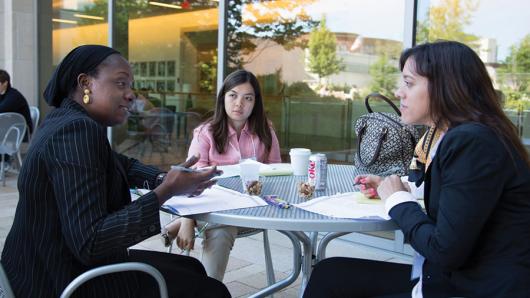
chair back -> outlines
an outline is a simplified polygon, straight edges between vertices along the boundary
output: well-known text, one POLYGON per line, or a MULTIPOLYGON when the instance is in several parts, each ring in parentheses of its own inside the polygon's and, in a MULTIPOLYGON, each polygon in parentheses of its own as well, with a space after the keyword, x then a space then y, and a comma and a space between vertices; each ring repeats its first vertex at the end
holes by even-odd
POLYGON ((0 264, 0 298, 14 298, 14 295, 11 288, 9 280, 5 272, 1 263, 0 264))
POLYGON ((33 134, 34 134, 38 126, 39 121, 40 117, 40 112, 37 106, 30 106, 30 114, 33 126, 33 134))
POLYGON ((193 130, 203 122, 203 118, 202 118, 201 114, 194 112, 181 112, 177 115, 179 119, 179 122, 182 118, 183 120, 184 128, 184 140, 183 140, 186 147, 188 147, 193 137, 193 130))
POLYGON ((5 154, 12 155, 19 152, 20 145, 26 132, 27 126, 24 118, 21 114, 9 112, 7 113, 0 113, 0 154, 5 154))

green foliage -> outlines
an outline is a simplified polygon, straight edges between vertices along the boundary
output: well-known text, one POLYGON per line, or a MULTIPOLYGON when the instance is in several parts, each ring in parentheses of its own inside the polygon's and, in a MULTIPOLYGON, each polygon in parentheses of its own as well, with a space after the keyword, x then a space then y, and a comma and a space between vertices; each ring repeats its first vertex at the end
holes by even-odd
POLYGON ((506 58, 503 65, 498 70, 499 83, 505 96, 505 108, 510 109, 530 109, 530 86, 529 82, 530 78, 530 34, 527 34, 518 45, 513 45, 510 49, 510 53, 506 58))
POLYGON ((314 90, 309 87, 307 83, 303 82, 295 82, 290 85, 289 84, 285 90, 285 95, 290 96, 301 96, 316 97, 317 95, 314 91, 314 90))
POLYGON ((318 28, 312 30, 309 37, 309 67, 312 72, 317 74, 321 78, 337 73, 344 69, 343 61, 336 56, 336 37, 326 26, 326 20, 324 16, 318 28))
POLYGON ((472 34, 464 33, 464 27, 470 24, 471 20, 472 14, 478 7, 478 3, 473 0, 441 0, 438 6, 431 6, 428 11, 424 21, 419 21, 417 25, 417 33, 416 40, 418 44, 428 42, 439 40, 450 40, 462 42, 475 49, 478 48, 477 42, 479 38, 472 34))
POLYGON ((393 94, 396 87, 398 68, 391 64, 391 62, 386 54, 382 53, 379 56, 376 62, 370 65, 369 73, 370 73, 372 80, 370 86, 370 92, 378 92, 389 96, 393 94))
POLYGON ((216 91, 217 67, 218 61, 217 55, 214 55, 212 61, 204 61, 199 63, 200 72, 200 76, 199 85, 201 92, 213 93, 217 92, 216 91))
POLYGON ((519 45, 513 45, 510 49, 510 54, 506 58, 504 62, 506 67, 502 67, 508 72, 517 73, 530 73, 530 34, 527 34, 521 41, 519 45))

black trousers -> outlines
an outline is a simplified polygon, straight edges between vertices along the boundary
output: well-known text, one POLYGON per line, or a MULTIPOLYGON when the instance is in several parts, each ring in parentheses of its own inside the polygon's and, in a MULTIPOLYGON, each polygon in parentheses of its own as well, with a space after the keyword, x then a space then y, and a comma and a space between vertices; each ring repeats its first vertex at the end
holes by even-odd
POLYGON ((323 297, 384 297, 388 298, 407 297, 411 298, 411 292, 417 280, 411 281, 410 277, 412 265, 400 264, 378 261, 339 257, 335 257, 321 261, 315 266, 303 296, 304 298, 323 297))
MULTIPOLYGON (((223 283, 207 276, 206 272, 202 264, 196 259, 191 257, 173 254, 159 252, 140 250, 129 250, 129 261, 146 263, 154 267, 160 271, 164 277, 168 288, 168 293, 169 297, 231 297, 229 291, 223 283)), ((143 272, 139 272, 138 276, 140 284, 140 291, 137 297, 160 297, 157 283, 153 277, 143 272)))

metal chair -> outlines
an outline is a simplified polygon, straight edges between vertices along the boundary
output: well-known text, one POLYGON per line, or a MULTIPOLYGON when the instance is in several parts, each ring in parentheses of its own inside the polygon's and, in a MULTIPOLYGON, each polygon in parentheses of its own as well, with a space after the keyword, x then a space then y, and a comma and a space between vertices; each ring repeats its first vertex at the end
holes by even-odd
MULTIPOLYGON (((29 107, 30 111, 30 115, 32 122, 33 127, 33 131, 31 135, 35 134, 36 130, 37 130, 38 124, 40 117, 40 112, 38 108, 39 107, 31 106, 29 107)), ((30 135, 30 139, 31 141, 31 137, 30 135)))
POLYGON ((193 137, 193 130, 203 122, 203 118, 200 113, 194 112, 176 112, 176 129, 177 141, 188 147, 193 137), (181 128, 183 132, 183 140, 178 140, 180 136, 181 128))
MULTIPOLYGON (((76 278, 65 288, 60 297, 63 298, 69 298, 77 288, 89 280, 102 275, 119 272, 128 271, 139 271, 144 272, 152 276, 158 284, 161 298, 168 298, 167 286, 163 276, 157 269, 147 264, 136 262, 126 262, 122 263, 102 266, 90 270, 80 275, 76 278)), ((3 268, 0 263, 0 297, 11 298, 15 298, 8 279, 3 268)))
POLYGON ((16 154, 21 168, 22 164, 22 160, 20 152, 20 145, 26 132, 27 126, 24 118, 21 114, 9 112, 7 113, 0 113, 0 153, 1 157, 0 170, 0 179, 3 180, 3 186, 6 186, 5 171, 5 155, 12 156, 16 154))

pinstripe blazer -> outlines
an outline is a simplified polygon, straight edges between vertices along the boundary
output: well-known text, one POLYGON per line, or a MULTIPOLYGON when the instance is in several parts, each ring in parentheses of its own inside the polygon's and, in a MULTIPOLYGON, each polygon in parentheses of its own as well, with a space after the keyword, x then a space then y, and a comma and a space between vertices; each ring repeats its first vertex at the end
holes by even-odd
MULTIPOLYGON (((20 195, 13 225, 7 237, 1 260, 16 295, 22 297, 58 296, 71 280, 85 271, 98 266, 127 260, 127 248, 159 232, 160 228, 158 199, 152 191, 131 203, 129 187, 140 186, 147 182, 154 185, 156 175, 162 171, 116 153, 111 149, 105 134, 106 129, 88 116, 84 109, 75 102, 65 99, 60 107, 51 112, 35 135, 19 175, 18 186, 20 195)), ((134 273, 108 275, 96 279, 76 292, 85 296, 96 297, 123 297, 133 296, 138 286, 134 273)))

